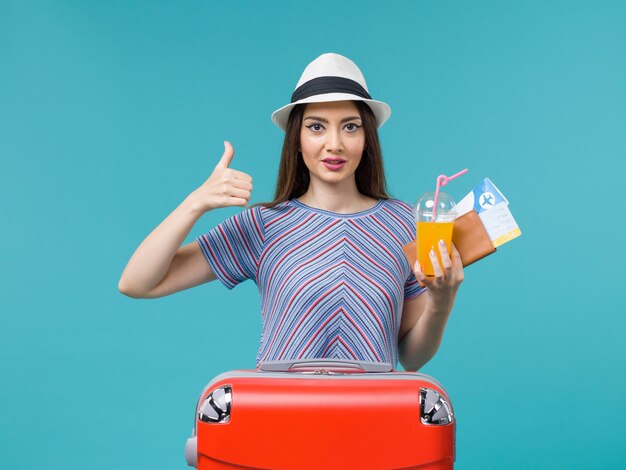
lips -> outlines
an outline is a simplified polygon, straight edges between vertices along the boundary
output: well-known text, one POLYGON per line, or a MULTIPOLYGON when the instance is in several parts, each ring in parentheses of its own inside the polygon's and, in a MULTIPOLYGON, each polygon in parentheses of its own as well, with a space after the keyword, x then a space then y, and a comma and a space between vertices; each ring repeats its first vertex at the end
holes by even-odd
POLYGON ((337 171, 341 169, 344 165, 346 162, 346 160, 333 158, 328 158, 323 160, 322 161, 322 162, 326 168, 332 171, 337 171))

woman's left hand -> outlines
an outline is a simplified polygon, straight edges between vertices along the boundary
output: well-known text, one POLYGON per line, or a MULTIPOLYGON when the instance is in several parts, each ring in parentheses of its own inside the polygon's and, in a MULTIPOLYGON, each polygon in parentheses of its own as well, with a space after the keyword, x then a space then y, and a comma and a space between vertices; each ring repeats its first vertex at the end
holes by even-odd
POLYGON ((440 241, 438 246, 441 256, 441 266, 434 250, 430 252, 430 260, 432 264, 434 272, 434 277, 425 275, 421 270, 420 264, 416 261, 414 271, 416 278, 421 285, 428 288, 429 298, 435 308, 447 311, 449 313, 452 308, 457 291, 464 278, 463 266, 461 258, 456 248, 452 243, 452 259, 445 244, 440 241))

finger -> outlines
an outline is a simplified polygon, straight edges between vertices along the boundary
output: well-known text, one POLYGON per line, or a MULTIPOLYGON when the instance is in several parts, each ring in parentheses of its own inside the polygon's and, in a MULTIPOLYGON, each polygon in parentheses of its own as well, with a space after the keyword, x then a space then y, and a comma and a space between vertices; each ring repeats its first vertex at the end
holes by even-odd
POLYGON ((443 278, 444 274, 441 267, 436 253, 433 246, 429 253, 429 257, 431 261, 435 278, 443 278))
POLYGON ((234 154, 234 148, 233 148, 231 143, 227 141, 224 141, 224 152, 218 164, 218 166, 220 166, 224 168, 228 168, 233 158, 234 154))
POLYGON ((248 205, 249 201, 248 199, 242 198, 231 198, 233 205, 237 206, 241 206, 244 207, 248 205))
POLYGON ((459 252, 456 247, 453 243, 451 243, 452 255, 452 261, 453 265, 457 265, 457 264, 462 266, 462 260, 459 252))
POLYGON ((240 206, 244 207, 247 206, 249 201, 247 199, 243 198, 227 196, 223 198, 223 205, 220 207, 236 206, 240 206))
POLYGON ((233 180, 232 183, 233 187, 237 188, 238 189, 243 189, 248 191, 252 191, 253 187, 253 186, 250 182, 242 180, 233 180))
POLYGON ((249 175, 243 172, 236 170, 231 170, 234 178, 240 180, 245 181, 252 182, 252 177, 249 175))
POLYGON ((464 278, 463 262, 459 252, 452 243, 452 260, 456 281, 463 282, 464 278))
POLYGON ((416 261, 414 265, 414 274, 418 282, 421 287, 427 287, 427 283, 428 279, 426 275, 421 271, 421 266, 419 262, 420 261, 416 261))
POLYGON ((452 264, 447 247, 444 240, 439 240, 439 250, 441 257, 441 264, 446 278, 450 277, 452 269, 452 264))
POLYGON ((235 188, 231 188, 228 193, 231 197, 239 198, 249 200, 251 196, 251 192, 244 189, 235 188))

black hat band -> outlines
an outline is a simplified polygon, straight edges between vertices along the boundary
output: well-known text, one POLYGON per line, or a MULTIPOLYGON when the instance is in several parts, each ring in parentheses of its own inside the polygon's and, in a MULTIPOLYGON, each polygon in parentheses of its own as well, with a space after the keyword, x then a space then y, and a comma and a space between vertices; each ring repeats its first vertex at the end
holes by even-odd
POLYGON ((352 94, 367 99, 371 99, 369 93, 357 82, 348 78, 332 76, 326 76, 313 79, 306 82, 297 88, 293 93, 291 99, 291 103, 316 95, 331 93, 343 93, 352 94))

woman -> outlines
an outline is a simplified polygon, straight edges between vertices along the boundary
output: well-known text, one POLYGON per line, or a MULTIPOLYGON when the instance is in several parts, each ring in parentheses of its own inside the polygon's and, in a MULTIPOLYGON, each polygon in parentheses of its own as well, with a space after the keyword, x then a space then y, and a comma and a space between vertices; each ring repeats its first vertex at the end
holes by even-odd
POLYGON ((305 68, 289 103, 274 113, 271 119, 286 132, 274 202, 246 209, 185 246, 180 246, 201 214, 224 206, 247 206, 252 192, 252 177, 229 167, 235 151, 227 141, 223 156, 206 182, 192 193, 144 240, 131 258, 120 280, 119 290, 128 296, 146 298, 160 297, 217 279, 230 288, 247 279, 254 279, 260 289, 263 319, 262 338, 257 361, 320 357, 346 358, 390 363, 395 367, 398 359, 407 370, 417 370, 431 358, 437 350, 459 286, 464 274, 458 251, 448 254, 444 243, 439 245, 442 267, 434 251, 430 254, 436 276, 426 277, 417 264, 411 270, 401 248, 416 236, 411 207, 387 196, 377 130, 391 114, 387 104, 371 99, 362 73, 351 60, 336 54, 323 54, 305 68))

